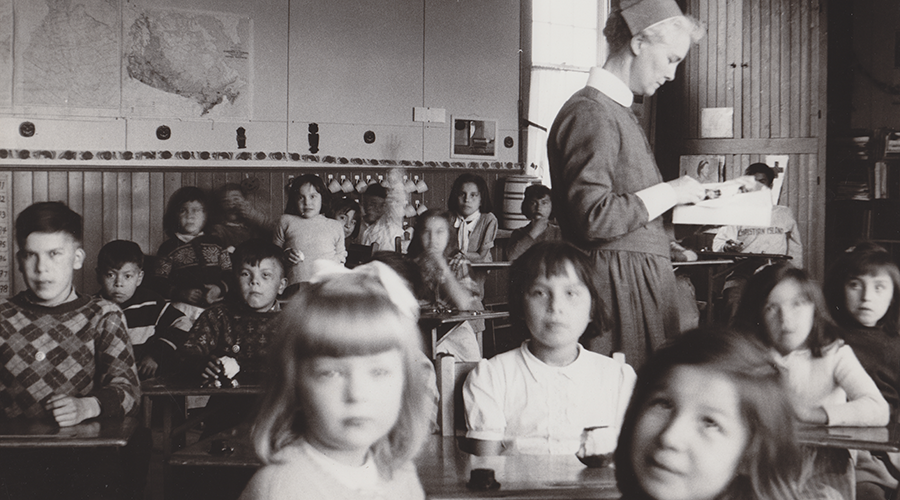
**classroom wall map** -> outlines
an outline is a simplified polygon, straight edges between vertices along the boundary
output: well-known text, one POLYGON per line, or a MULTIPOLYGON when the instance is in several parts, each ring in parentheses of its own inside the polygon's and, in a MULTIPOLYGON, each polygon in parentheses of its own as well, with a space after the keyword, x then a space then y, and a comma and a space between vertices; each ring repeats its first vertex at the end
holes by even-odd
POLYGON ((119 24, 119 8, 117 0, 29 0, 16 2, 15 21, 15 103, 21 105, 48 106, 62 108, 118 108, 120 99, 119 70, 120 33, 119 24))
POLYGON ((134 0, 0 0, 0 107, 17 106, 51 108, 62 114, 94 114, 135 117, 166 117, 205 119, 226 118, 249 119, 251 107, 252 21, 249 16, 232 13, 149 8, 134 0))
POLYGON ((249 118, 250 102, 249 90, 251 69, 250 52, 251 19, 231 14, 176 10, 154 10, 126 9, 123 33, 124 46, 123 63, 123 110, 126 115, 152 116, 249 118))

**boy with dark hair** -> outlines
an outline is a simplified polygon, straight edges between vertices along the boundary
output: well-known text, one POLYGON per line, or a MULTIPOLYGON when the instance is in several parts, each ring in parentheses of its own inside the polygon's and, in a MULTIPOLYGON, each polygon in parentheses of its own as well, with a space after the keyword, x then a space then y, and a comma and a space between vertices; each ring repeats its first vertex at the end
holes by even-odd
POLYGON ((101 286, 100 296, 119 305, 125 316, 128 334, 132 344, 140 378, 149 378, 172 371, 176 350, 184 340, 191 327, 191 321, 167 300, 155 292, 140 286, 143 280, 144 254, 137 243, 125 240, 114 240, 103 246, 98 254, 96 272, 98 282, 101 286))
POLYGON ((7 418, 52 416, 60 426, 69 426, 100 415, 114 417, 131 414, 136 411, 140 392, 133 354, 121 311, 110 301, 78 294, 73 285, 74 271, 82 268, 85 256, 82 244, 81 217, 60 202, 41 202, 26 208, 16 219, 17 258, 27 289, 10 299, 0 301, 0 368, 4 376, 0 379, 0 403, 7 418))
MULTIPOLYGON (((194 373, 201 372, 203 378, 211 382, 221 379, 224 373, 223 362, 226 357, 234 360, 239 368, 241 381, 257 381, 265 363, 267 346, 270 340, 269 328, 281 309, 277 299, 287 286, 283 249, 268 240, 251 239, 238 246, 233 255, 233 267, 239 286, 240 297, 235 297, 210 307, 202 313, 194 324, 183 347, 184 367, 194 373)), ((237 424, 245 418, 253 400, 225 396, 221 397, 212 396, 206 407, 219 409, 213 414, 217 421, 207 420, 204 430, 204 437, 237 424)))
MULTIPOLYGON (((85 255, 82 245, 82 221, 79 215, 60 202, 40 202, 27 207, 16 219, 17 261, 27 289, 11 298, 0 300, 0 403, 4 418, 51 419, 64 428, 95 417, 122 417, 136 413, 140 395, 139 383, 132 350, 121 311, 115 304, 107 300, 78 293, 73 286, 74 271, 83 267, 85 255)), ((50 455, 43 450, 18 450, 3 454, 0 466, 0 486, 12 498, 59 498, 76 492, 96 499, 116 489, 110 484, 116 482, 127 488, 140 488, 146 477, 150 432, 139 428, 124 452, 125 459, 113 462, 99 452, 61 450, 50 455)))

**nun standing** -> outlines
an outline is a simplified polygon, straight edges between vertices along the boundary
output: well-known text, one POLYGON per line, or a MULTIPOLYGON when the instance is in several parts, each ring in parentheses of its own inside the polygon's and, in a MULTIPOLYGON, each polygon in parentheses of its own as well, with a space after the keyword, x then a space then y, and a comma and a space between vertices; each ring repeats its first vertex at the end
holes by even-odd
POLYGON ((639 368, 651 352, 668 338, 679 334, 675 279, 670 260, 669 237, 663 227, 662 214, 676 205, 695 203, 703 198, 704 190, 698 181, 686 176, 664 183, 642 128, 630 107, 635 95, 652 96, 661 85, 674 78, 677 66, 685 57, 691 45, 702 38, 704 30, 698 21, 683 14, 674 0, 621 0, 620 8, 612 12, 604 30, 610 54, 603 67, 592 68, 586 87, 575 93, 561 108, 549 133, 548 153, 555 208, 559 207, 559 223, 564 237, 588 253, 595 265, 599 289, 609 318, 613 320, 612 331, 592 341, 589 348, 601 353, 624 352, 628 363, 639 368))

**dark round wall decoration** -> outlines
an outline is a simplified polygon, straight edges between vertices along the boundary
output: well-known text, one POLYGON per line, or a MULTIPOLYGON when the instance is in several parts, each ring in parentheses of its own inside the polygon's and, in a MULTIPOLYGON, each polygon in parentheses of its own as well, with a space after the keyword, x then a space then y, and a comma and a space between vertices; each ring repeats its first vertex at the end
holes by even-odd
POLYGON ((376 141, 376 136, 374 132, 370 130, 365 132, 363 138, 365 143, 367 144, 371 144, 376 141))
POLYGON ((159 140, 168 140, 171 136, 171 129, 165 125, 160 125, 156 130, 156 135, 159 140))
POLYGON ((21 136, 28 138, 34 135, 36 130, 35 125, 29 121, 25 121, 20 124, 19 128, 19 132, 21 136))

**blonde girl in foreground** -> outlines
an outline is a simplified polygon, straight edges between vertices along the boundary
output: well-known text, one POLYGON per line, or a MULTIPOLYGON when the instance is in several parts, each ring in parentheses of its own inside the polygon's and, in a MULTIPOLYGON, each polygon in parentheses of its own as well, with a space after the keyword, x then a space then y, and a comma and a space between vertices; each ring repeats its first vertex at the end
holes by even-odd
POLYGON ((271 358, 271 379, 251 434, 255 450, 266 466, 256 473, 240 498, 244 500, 312 498, 323 499, 424 499, 424 494, 411 461, 428 430, 430 394, 418 363, 420 344, 417 322, 418 304, 399 276, 385 265, 376 261, 349 272, 314 279, 310 287, 302 289, 282 313, 271 358))

